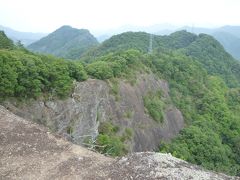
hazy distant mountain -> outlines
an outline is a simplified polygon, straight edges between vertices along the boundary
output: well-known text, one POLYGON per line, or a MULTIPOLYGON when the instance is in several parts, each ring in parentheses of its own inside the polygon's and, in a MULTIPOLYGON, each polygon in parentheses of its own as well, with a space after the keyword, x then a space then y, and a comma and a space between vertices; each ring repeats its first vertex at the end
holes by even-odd
POLYGON ((35 41, 36 41, 47 35, 48 34, 42 33, 38 33, 26 32, 22 32, 14 30, 10 28, 6 27, 0 25, 0 30, 4 31, 6 35, 14 41, 16 42, 20 40, 22 44, 27 45, 28 45, 34 42, 35 41))
POLYGON ((232 34, 227 32, 223 32, 217 31, 212 34, 224 47, 226 51, 230 53, 234 58, 235 56, 235 58, 240 60, 240 38, 236 36, 235 36, 232 34))
POLYGON ((115 29, 111 29, 103 32, 101 33, 96 33, 97 38, 99 42, 102 42, 107 39, 114 35, 120 34, 126 32, 132 31, 135 32, 139 32, 139 31, 143 32, 152 33, 160 35, 168 35, 175 31, 177 28, 178 27, 167 23, 162 23, 164 24, 157 24, 149 26, 141 26, 129 25, 125 25, 115 29))
POLYGON ((211 35, 216 39, 224 46, 225 50, 229 53, 235 58, 239 60, 240 60, 240 26, 225 26, 218 28, 208 28, 194 27, 184 26, 184 27, 177 29, 179 30, 183 30, 183 29, 193 33, 198 34, 203 33, 211 35))
POLYGON ((217 29, 217 30, 222 32, 226 32, 238 37, 239 39, 240 37, 240 26, 224 26, 222 27, 217 29))
POLYGON ((98 42, 96 39, 88 30, 84 29, 79 29, 73 28, 69 26, 63 26, 58 29, 52 33, 36 42, 28 46, 27 48, 33 51, 47 54, 51 54, 60 57, 71 59, 76 59, 80 57, 82 53, 83 53, 90 48, 98 44, 98 42))

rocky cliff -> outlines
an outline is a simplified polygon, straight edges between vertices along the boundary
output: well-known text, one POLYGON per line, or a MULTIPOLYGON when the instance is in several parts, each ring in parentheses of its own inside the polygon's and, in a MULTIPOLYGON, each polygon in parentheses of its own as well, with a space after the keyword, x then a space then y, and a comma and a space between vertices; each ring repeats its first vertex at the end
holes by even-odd
POLYGON ((168 92, 169 90, 167 82, 156 77, 152 74, 139 74, 135 85, 131 85, 129 82, 122 80, 118 80, 117 94, 112 93, 113 83, 92 79, 82 82, 76 83, 72 96, 64 100, 34 101, 24 105, 17 106, 12 103, 5 103, 5 106, 10 109, 13 113, 25 118, 45 125, 55 132, 64 136, 73 141, 74 143, 79 144, 83 143, 88 137, 93 139, 97 137, 99 124, 103 122, 109 122, 119 127, 119 134, 123 133, 125 128, 132 130, 132 136, 127 143, 130 151, 146 151, 153 150, 157 148, 161 140, 167 140, 177 135, 184 125, 184 121, 181 113, 171 102, 168 92), (164 119, 163 123, 156 122, 147 114, 144 105, 143 98, 147 93, 159 91, 160 89, 162 93, 162 99, 167 102, 164 109, 164 119))
POLYGON ((184 161, 173 157, 169 154, 154 153, 150 152, 134 153, 119 159, 112 159, 88 150, 64 140, 58 136, 50 133, 47 128, 25 120, 11 113, 0 105, 0 179, 8 180, 9 179, 93 179, 114 179, 118 180, 129 179, 187 179, 202 179, 207 180, 220 179, 240 179, 236 177, 230 177, 225 175, 203 170, 202 168, 190 164, 184 161))

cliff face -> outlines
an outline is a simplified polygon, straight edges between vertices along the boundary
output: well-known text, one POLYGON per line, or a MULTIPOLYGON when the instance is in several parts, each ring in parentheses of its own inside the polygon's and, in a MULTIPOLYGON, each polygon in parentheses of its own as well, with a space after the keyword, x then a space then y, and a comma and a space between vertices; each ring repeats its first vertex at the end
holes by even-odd
POLYGON ((77 145, 71 143, 60 138, 60 137, 50 133, 47 128, 25 120, 11 113, 0 105, 0 179, 85 179, 114 179, 118 180, 127 179, 138 179, 142 180, 153 179, 202 179, 206 180, 219 179, 239 179, 236 177, 230 177, 225 175, 203 170, 202 168, 190 164, 184 161, 173 157, 169 154, 153 153, 148 152, 138 153, 134 153, 119 159, 113 159, 90 151, 77 145))
POLYGON ((151 74, 139 74, 136 85, 132 85, 122 80, 119 80, 118 91, 117 95, 112 93, 112 84, 104 81, 91 79, 84 82, 76 83, 76 85, 72 96, 65 100, 45 101, 34 101, 27 105, 15 106, 11 103, 7 103, 4 105, 16 114, 27 119, 42 123, 54 131, 68 138, 77 144, 81 144, 85 139, 90 137, 94 139, 98 134, 98 130, 99 124, 106 121, 118 126, 120 129, 120 133, 124 131, 124 128, 129 128, 134 132, 128 143, 130 151, 146 151, 156 149, 162 139, 167 140, 178 134, 178 132, 184 127, 184 121, 180 111, 170 103, 169 92, 168 83, 155 77, 151 74), (162 98, 169 101, 166 105, 164 112, 164 122, 160 123, 153 120, 145 111, 143 98, 147 93, 159 91, 160 89, 162 92, 162 98))

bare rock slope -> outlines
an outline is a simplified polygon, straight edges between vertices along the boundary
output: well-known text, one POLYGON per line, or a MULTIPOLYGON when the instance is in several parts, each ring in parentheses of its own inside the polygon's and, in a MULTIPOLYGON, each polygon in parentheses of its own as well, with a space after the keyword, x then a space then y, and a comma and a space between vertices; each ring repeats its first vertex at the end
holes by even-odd
POLYGON ((112 159, 90 151, 79 146, 71 143, 49 133, 48 129, 46 128, 25 120, 13 114, 0 105, 0 179, 8 180, 9 179, 52 179, 115 179, 119 180, 128 179, 198 179, 237 179, 237 177, 231 177, 221 174, 214 173, 209 171, 205 171, 198 167, 173 157, 168 154, 155 153, 151 152, 139 153, 134 153, 119 159, 112 159))
POLYGON ((98 128, 100 123, 104 122, 108 122, 112 123, 120 128, 120 133, 124 132, 125 128, 130 128, 133 132, 132 138, 128 141, 129 152, 150 151, 157 148, 161 140, 167 140, 177 135, 184 126, 184 120, 180 111, 171 103, 166 104, 164 112, 164 123, 159 123, 153 120, 145 111, 143 98, 147 93, 161 90, 163 93, 162 98, 170 101, 168 84, 167 82, 156 77, 152 74, 139 74, 135 86, 123 80, 118 80, 117 95, 112 93, 113 84, 101 80, 91 79, 84 82, 77 82, 72 96, 64 100, 33 101, 32 103, 19 106, 14 105, 13 103, 5 104, 12 112, 21 117, 43 124, 59 134, 69 138, 76 144, 80 144, 84 141, 86 137, 96 138, 98 134, 98 128), (68 133, 70 128, 71 130, 71 134, 68 133))

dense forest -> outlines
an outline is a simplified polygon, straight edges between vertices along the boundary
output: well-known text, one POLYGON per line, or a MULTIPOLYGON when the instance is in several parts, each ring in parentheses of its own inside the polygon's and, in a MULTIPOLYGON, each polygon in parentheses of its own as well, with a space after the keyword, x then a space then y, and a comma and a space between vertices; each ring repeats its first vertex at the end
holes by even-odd
MULTIPOLYGON (((3 32, 0 33, 0 94, 1 100, 12 97, 21 98, 34 98, 45 97, 62 98, 66 97, 71 93, 73 81, 85 81, 88 77, 105 80, 113 78, 128 79, 132 82, 136 78, 137 72, 152 72, 160 78, 167 80, 170 86, 170 93, 171 101, 180 109, 184 116, 186 127, 181 131, 179 135, 170 142, 159 141, 159 151, 164 152, 169 152, 178 157, 211 170, 221 171, 233 175, 240 175, 240 64, 230 56, 218 42, 210 36, 204 34, 196 35, 184 31, 180 31, 167 36, 154 36, 153 43, 153 52, 148 54, 149 38, 149 34, 141 32, 137 33, 129 32, 114 36, 108 40, 84 53, 83 57, 78 61, 69 61, 50 56, 35 54, 25 49, 20 45, 15 45, 5 36, 3 32)), ((116 139, 114 132, 118 130, 112 125, 104 125, 105 131, 101 131, 97 142, 99 145, 106 144, 117 147, 115 152, 111 155, 122 155, 125 151, 122 139, 116 139)), ((154 119, 160 123, 162 122, 161 112, 164 105, 154 96, 150 94, 144 98, 145 104, 154 119)), ((101 149, 101 153, 107 149, 101 149)))
POLYGON ((87 75, 81 63, 68 61, 51 56, 41 55, 37 55, 28 51, 20 45, 14 45, 12 41, 6 37, 2 31, 0 37, 1 41, 0 42, 0 85, 0 96, 1 100, 9 97, 26 98, 36 98, 42 96, 47 96, 64 98, 71 92, 73 79, 79 81, 87 79, 87 75))

